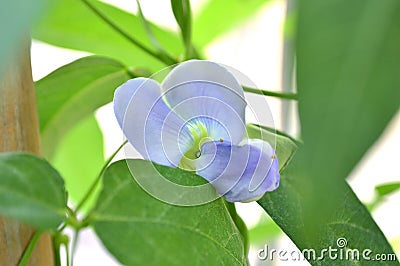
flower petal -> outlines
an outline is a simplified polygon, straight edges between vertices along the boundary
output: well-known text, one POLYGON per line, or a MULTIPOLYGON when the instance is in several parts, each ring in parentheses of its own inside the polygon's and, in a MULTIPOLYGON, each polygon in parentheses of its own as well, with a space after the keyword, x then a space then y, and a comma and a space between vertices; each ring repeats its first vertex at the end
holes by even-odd
POLYGON ((114 96, 114 111, 119 124, 122 130, 129 141, 144 158, 160 164, 172 167, 178 166, 179 162, 186 150, 190 148, 191 138, 190 132, 184 126, 185 122, 170 109, 161 98, 161 92, 159 84, 153 80, 142 78, 137 78, 128 81, 117 89, 114 96))
POLYGON ((275 190, 279 185, 280 176, 277 158, 272 148, 268 143, 261 140, 251 140, 249 139, 246 144, 239 146, 224 142, 208 142, 203 144, 200 158, 198 160, 199 169, 197 171, 198 174, 213 184, 220 195, 224 195, 227 201, 232 202, 244 202, 256 200, 262 196, 265 192, 275 190))
MULTIPOLYGON (((173 110, 186 121, 199 117, 212 119, 227 129, 232 143, 237 144, 242 140, 245 134, 245 113, 246 103, 242 87, 228 70, 217 64, 209 61, 197 60, 190 60, 179 65, 167 76, 162 84, 162 89, 165 94, 165 98, 173 110)), ((218 128, 207 128, 211 131, 222 131, 218 128)))

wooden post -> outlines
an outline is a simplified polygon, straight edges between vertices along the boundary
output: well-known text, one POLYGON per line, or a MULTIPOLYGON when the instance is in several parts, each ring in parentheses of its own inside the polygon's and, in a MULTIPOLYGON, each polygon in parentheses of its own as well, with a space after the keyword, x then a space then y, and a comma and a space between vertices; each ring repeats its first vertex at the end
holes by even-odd
MULTIPOLYGON (((21 151, 29 152, 38 155, 40 154, 39 126, 38 121, 34 88, 32 77, 30 61, 30 44, 29 43, 22 49, 18 53, 7 67, 6 72, 0 79, 0 152, 21 151)), ((5 266, 12 266, 17 265, 34 232, 34 230, 25 225, 19 223, 10 219, 0 217, 0 265, 5 266)), ((29 265, 39 265, 41 266, 54 265, 54 256, 50 236, 45 233, 41 238, 32 254, 29 265)))

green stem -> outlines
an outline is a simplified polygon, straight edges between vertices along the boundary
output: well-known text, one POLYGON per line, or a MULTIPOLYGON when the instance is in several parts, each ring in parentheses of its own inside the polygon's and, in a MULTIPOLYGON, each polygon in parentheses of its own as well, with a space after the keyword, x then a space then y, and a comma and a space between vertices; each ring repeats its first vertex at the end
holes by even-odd
POLYGON ((18 264, 18 266, 24 266, 28 263, 32 253, 36 245, 39 240, 42 233, 42 231, 36 231, 30 240, 28 245, 25 250, 18 264))
POLYGON ((273 97, 276 97, 289 100, 298 100, 298 95, 294 93, 285 93, 275 92, 264 90, 257 89, 244 86, 243 87, 244 91, 257 94, 273 97))
POLYGON ((74 257, 76 250, 79 236, 80 230, 81 229, 76 229, 78 230, 74 230, 74 235, 71 248, 70 259, 71 266, 73 266, 74 262, 74 257))
POLYGON ((113 159, 117 154, 125 145, 128 141, 124 141, 118 148, 108 159, 103 166, 100 172, 85 195, 82 199, 78 204, 75 210, 75 212, 76 214, 81 207, 82 207, 92 194, 96 188, 109 164, 110 164, 113 159))
POLYGON ((53 236, 53 244, 54 258, 54 262, 55 266, 61 266, 60 245, 61 247, 61 245, 58 239, 59 235, 60 234, 57 234, 53 236))
POLYGON ((167 65, 172 65, 178 63, 178 61, 170 56, 165 54, 160 54, 153 51, 148 48, 125 31, 117 25, 91 3, 87 0, 81 0, 87 7, 106 23, 112 28, 116 31, 133 44, 144 51, 145 52, 163 63, 167 65))
POLYGON ((63 244, 65 248, 66 262, 66 266, 71 266, 70 253, 68 244, 64 243, 63 244))

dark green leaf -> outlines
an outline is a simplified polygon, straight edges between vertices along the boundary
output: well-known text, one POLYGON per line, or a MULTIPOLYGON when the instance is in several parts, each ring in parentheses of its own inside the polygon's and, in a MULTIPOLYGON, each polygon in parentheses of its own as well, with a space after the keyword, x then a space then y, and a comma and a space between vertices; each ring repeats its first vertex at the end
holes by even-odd
POLYGON ((400 183, 388 183, 390 184, 386 184, 380 185, 375 187, 375 189, 378 193, 380 197, 385 196, 394 192, 400 189, 400 183))
POLYGON ((57 171, 48 163, 42 159, 30 154, 20 153, 0 153, 0 214, 18 220, 42 230, 56 229, 59 224, 66 219, 66 194, 63 180, 57 171))
POLYGON ((191 36, 192 32, 191 12, 190 1, 188 0, 171 0, 171 4, 174 16, 181 30, 182 38, 186 48, 187 53, 189 53, 191 48, 191 36))
POLYGON ((280 172, 282 172, 290 162, 294 155, 297 149, 297 145, 287 136, 279 134, 273 130, 258 125, 252 124, 247 124, 246 128, 249 138, 262 139, 270 143, 272 147, 276 147, 276 152, 278 159, 280 168, 280 172))
MULTIPOLYGON (((80 202, 80 201, 89 188, 100 171, 105 162, 104 157, 104 150, 103 137, 94 115, 91 115, 81 121, 67 133, 59 145, 54 156, 53 163, 54 167, 61 173, 65 180, 67 191, 68 191, 70 200, 74 203, 80 202)), ((90 209, 94 205, 96 196, 99 192, 98 188, 95 193, 90 199, 86 206, 85 204, 86 209, 90 209)))
POLYGON ((130 78, 126 68, 116 61, 101 57, 93 56, 80 59, 70 64, 64 66, 58 69, 44 78, 36 82, 36 92, 43 151, 46 157, 51 158, 58 143, 66 132, 70 129, 81 119, 92 113, 98 108, 107 103, 112 101, 114 91, 117 87, 130 78))
MULTIPOLYGON (((139 160, 131 160, 116 162, 108 168, 104 176, 104 182, 103 189, 98 200, 97 206, 90 219, 94 224, 96 232, 108 250, 122 263, 128 265, 187 265, 188 261, 193 265, 214 265, 218 264, 231 265, 247 265, 242 238, 221 198, 205 205, 185 207, 167 204, 154 198, 142 190, 134 180, 127 165, 136 172, 153 166, 150 162, 139 160)), ((195 184, 202 183, 201 178, 191 173, 179 169, 157 166, 157 170, 170 180, 182 184, 195 184)), ((148 176, 149 180, 154 177, 148 176)))
POLYGON ((271 0, 253 0, 245 2, 241 0, 219 0, 217 1, 208 1, 207 5, 203 9, 200 14, 195 17, 193 25, 193 35, 194 43, 200 47, 203 47, 221 35, 225 34, 236 26, 241 25, 245 20, 250 18, 262 7, 266 5, 271 0))
MULTIPOLYGON (((364 249, 369 249, 373 252, 369 255, 372 259, 377 254, 394 254, 388 242, 368 211, 344 180, 337 184, 339 187, 334 190, 341 193, 336 195, 337 199, 335 206, 325 211, 331 215, 325 220, 326 222, 315 228, 318 238, 310 238, 304 226, 306 222, 304 210, 305 206, 304 195, 306 192, 298 185, 301 181, 294 173, 290 172, 292 168, 288 168, 287 172, 281 179, 280 187, 275 191, 271 193, 267 193, 258 202, 268 213, 280 227, 294 242, 298 246, 300 250, 313 248, 316 252, 316 257, 321 256, 321 250, 330 246, 335 249, 340 249, 337 244, 338 238, 345 238, 347 241, 346 249, 358 249, 360 253, 360 260, 331 260, 326 252, 323 260, 311 260, 312 265, 367 265, 368 261, 363 259, 361 255, 364 249)), ((399 265, 398 261, 373 261, 374 265, 399 265)), ((324 204, 320 203, 320 209, 325 208, 324 204)), ((325 190, 320 193, 331 193, 325 190)), ((314 218, 319 214, 317 209, 314 218)))
MULTIPOLYGON (((129 66, 144 67, 149 68, 152 72, 157 71, 165 65, 135 46, 114 30, 97 16, 86 6, 80 1, 60 0, 55 2, 51 9, 47 12, 45 17, 34 27, 32 35, 36 39, 55 45, 68 48, 90 52, 99 55, 107 56, 118 60, 129 66)), ((146 38, 147 34, 143 26, 140 18, 136 16, 104 3, 97 1, 90 1, 93 5, 110 18, 115 23, 136 39, 143 41, 147 47, 151 47, 151 42, 146 38)), ((176 55, 181 54, 183 49, 179 37, 175 34, 150 23, 150 27, 155 37, 166 50, 176 55)))

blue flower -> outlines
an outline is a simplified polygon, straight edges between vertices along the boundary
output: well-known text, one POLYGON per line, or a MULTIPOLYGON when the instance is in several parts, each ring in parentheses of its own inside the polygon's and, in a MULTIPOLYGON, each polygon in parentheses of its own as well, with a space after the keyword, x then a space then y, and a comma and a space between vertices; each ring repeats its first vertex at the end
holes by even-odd
POLYGON ((190 60, 179 65, 172 70, 163 81, 161 85, 152 79, 136 78, 128 81, 116 90, 114 98, 114 111, 119 124, 128 140, 143 157, 156 163, 171 167, 179 167, 190 171, 194 171, 212 184, 220 195, 224 195, 227 201, 234 202, 245 202, 258 199, 266 192, 275 190, 278 186, 280 178, 278 163, 274 150, 269 143, 258 139, 248 139, 246 133, 245 113, 246 103, 242 87, 231 73, 221 65, 209 61, 197 60, 190 60))

